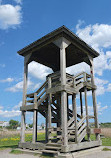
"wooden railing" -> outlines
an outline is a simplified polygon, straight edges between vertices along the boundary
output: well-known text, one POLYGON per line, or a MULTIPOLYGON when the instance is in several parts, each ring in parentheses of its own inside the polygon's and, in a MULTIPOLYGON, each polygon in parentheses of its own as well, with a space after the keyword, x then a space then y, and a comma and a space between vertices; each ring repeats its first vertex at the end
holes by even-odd
POLYGON ((53 140, 54 139, 59 139, 60 142, 62 138, 62 137, 61 133, 62 135, 61 130, 61 128, 59 127, 55 128, 51 127, 53 128, 48 128, 48 134, 49 142, 53 140), (56 133, 59 132, 59 135, 56 133))
MULTIPOLYGON (((53 87, 61 85, 61 80, 60 73, 58 70, 58 72, 51 74, 47 76, 47 79, 39 89, 33 93, 27 94, 26 97, 26 105, 30 103, 30 104, 38 104, 38 106, 40 105, 42 101, 46 98, 46 91, 48 88, 48 81, 50 78, 51 82, 51 87, 49 88, 53 88, 53 87), (37 98, 37 103, 35 101, 37 98)), ((88 74, 84 72, 82 72, 80 73, 75 76, 69 75, 71 74, 66 73, 66 85, 68 85, 74 88, 75 88, 82 83, 87 82, 91 82, 91 76, 88 74)))
POLYGON ((46 90, 48 86, 48 80, 46 80, 43 84, 38 90, 33 93, 27 94, 26 99, 26 106, 27 104, 28 103, 35 104, 35 106, 38 106, 45 100, 47 96, 46 95, 46 90))

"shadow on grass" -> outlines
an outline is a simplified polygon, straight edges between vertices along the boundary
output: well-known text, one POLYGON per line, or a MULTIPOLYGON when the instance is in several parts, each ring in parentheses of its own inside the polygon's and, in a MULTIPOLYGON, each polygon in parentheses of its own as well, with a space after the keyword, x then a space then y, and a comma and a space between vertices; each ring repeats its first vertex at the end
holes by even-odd
POLYGON ((5 145, 7 146, 4 145, 2 146, 0 146, 0 150, 10 148, 14 149, 18 147, 18 145, 5 145))

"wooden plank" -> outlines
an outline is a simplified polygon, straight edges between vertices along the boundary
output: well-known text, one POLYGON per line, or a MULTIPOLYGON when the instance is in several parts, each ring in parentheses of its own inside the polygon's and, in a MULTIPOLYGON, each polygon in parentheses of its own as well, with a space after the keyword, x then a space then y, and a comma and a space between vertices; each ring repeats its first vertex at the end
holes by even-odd
POLYGON ((86 129, 84 129, 78 138, 78 142, 80 143, 86 135, 86 129))
POLYGON ((46 90, 45 88, 42 92, 42 93, 39 94, 41 95, 38 95, 38 99, 40 99, 40 98, 46 91, 46 90))
POLYGON ((86 121, 78 131, 77 134, 78 136, 86 126, 86 121))
POLYGON ((86 116, 85 116, 78 122, 77 127, 79 128, 85 120, 86 118, 86 116))
POLYGON ((63 137, 60 135, 56 135, 58 136, 49 136, 49 140, 50 139, 58 138, 61 139, 63 137))
POLYGON ((92 141, 90 142, 83 142, 76 144, 72 143, 74 144, 70 144, 67 146, 66 147, 64 146, 61 147, 61 152, 66 152, 67 153, 68 152, 80 150, 83 149, 81 150, 86 149, 90 148, 89 149, 92 147, 96 147, 101 145, 101 141, 92 141))
POLYGON ((47 98, 47 94, 45 94, 40 100, 39 98, 38 105, 38 106, 41 105, 42 102, 47 98))
POLYGON ((77 129, 77 115, 76 102, 76 94, 73 94, 72 96, 72 100, 73 110, 73 114, 75 127, 75 143, 79 142, 78 141, 77 134, 78 127, 77 129))
POLYGON ((74 123, 74 116, 68 121, 67 126, 68 128, 72 123, 73 121, 74 123))
POLYGON ((20 107, 20 111, 31 111, 35 109, 36 109, 38 108, 34 106, 34 104, 31 105, 23 106, 20 107))
POLYGON ((30 98, 32 98, 33 97, 34 99, 34 93, 30 93, 30 94, 25 95, 30 98))

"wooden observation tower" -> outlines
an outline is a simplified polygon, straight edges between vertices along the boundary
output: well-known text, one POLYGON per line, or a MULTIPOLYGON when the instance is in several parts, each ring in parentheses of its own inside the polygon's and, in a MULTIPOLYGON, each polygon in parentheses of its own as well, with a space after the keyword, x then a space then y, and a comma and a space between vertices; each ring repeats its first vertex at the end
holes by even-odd
POLYGON ((87 148, 94 147, 101 145, 100 137, 99 135, 100 131, 98 121, 97 111, 96 94, 96 86, 94 81, 93 62, 93 58, 94 58, 100 55, 93 49, 64 26, 63 26, 50 33, 38 40, 19 51, 18 50, 18 54, 24 56, 24 75, 23 98, 23 103, 20 108, 21 112, 21 139, 19 145, 20 148, 27 148, 35 150, 38 149, 44 152, 49 153, 59 152, 66 153, 87 148), (27 94, 27 82, 28 64, 33 61, 34 61, 44 65, 52 69, 53 73, 46 76, 46 80, 43 84, 38 90, 31 94, 27 94), (33 135, 32 142, 25 142, 25 113, 29 111, 33 112, 33 135), (46 140, 41 142, 37 142, 37 127, 38 113, 42 114, 46 120, 46 140), (82 72, 74 76, 67 73, 65 68, 82 62, 86 62, 90 67, 90 74, 85 73, 87 72, 82 72), (92 95, 93 115, 89 115, 88 110, 87 91, 91 91, 92 95), (80 108, 81 114, 77 113, 76 97, 79 93, 80 104, 80 108), (94 119, 94 126, 91 130, 90 123, 90 119, 94 119), (90 136, 92 132, 95 134, 95 141, 91 140, 90 136), (85 99, 84 103, 85 105, 85 113, 83 107, 83 94, 85 99), (56 128, 51 127, 54 122, 56 124, 56 128), (69 102, 72 98, 71 105, 71 109, 69 106, 69 102))

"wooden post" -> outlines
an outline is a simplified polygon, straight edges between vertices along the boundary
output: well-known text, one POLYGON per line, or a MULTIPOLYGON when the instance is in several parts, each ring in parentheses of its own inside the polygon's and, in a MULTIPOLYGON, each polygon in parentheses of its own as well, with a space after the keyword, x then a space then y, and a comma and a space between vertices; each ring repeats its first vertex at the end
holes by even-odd
POLYGON ((69 116, 69 105, 68 94, 67 95, 67 119, 69 120, 70 119, 69 116))
MULTIPOLYGON (((51 92, 48 97, 48 141, 50 141, 49 138, 50 133, 49 130, 51 127, 51 107, 52 97, 51 92)), ((51 86, 51 79, 52 78, 48 77, 48 87, 50 90, 51 86)))
MULTIPOLYGON (((23 88, 23 97, 22 106, 25 106, 26 104, 26 100, 27 86, 27 81, 28 67, 28 63, 27 65, 26 60, 24 57, 24 75, 23 88)), ((21 117, 21 142, 25 142, 25 113, 27 112, 23 111, 22 110, 21 117)))
MULTIPOLYGON (((53 42, 54 44, 60 48, 60 68, 61 82, 61 86, 65 86, 66 84, 66 55, 65 48, 68 47, 68 46, 71 42, 66 39, 67 38, 62 37, 58 39, 53 42)), ((67 129, 67 95, 66 91, 61 91, 61 120, 62 136, 62 141, 63 145, 67 146, 68 144, 67 129)))
POLYGON ((80 103, 81 113, 81 117, 83 117, 83 109, 82 96, 82 92, 80 92, 80 103))
MULTIPOLYGON (((57 127, 58 129, 58 127, 61 128, 61 105, 60 107, 61 104, 60 99, 60 95, 58 95, 57 98, 57 107, 58 105, 57 112, 58 118, 57 127)), ((57 131, 57 135, 61 135, 61 132, 59 131, 57 131)))
MULTIPOLYGON (((61 119, 62 133, 62 141, 63 145, 67 146, 68 144, 67 128, 67 93, 64 91, 62 91, 61 94, 61 119)), ((66 55, 65 48, 63 47, 61 48, 60 49, 60 65, 61 79, 61 86, 66 85, 66 55)))
POLYGON ((89 126, 89 120, 88 111, 87 98, 87 89, 88 88, 84 87, 85 99, 85 105, 86 113, 86 117, 87 129, 87 133, 88 141, 90 141, 89 126))
POLYGON ((77 138, 77 131, 78 133, 77 124, 77 115, 76 102, 76 94, 73 94, 72 97, 72 101, 73 109, 73 113, 75 125, 75 143, 79 142, 78 141, 77 138))
POLYGON ((46 121, 45 134, 45 138, 47 144, 48 141, 48 111, 46 111, 46 121))
POLYGON ((28 65, 25 60, 24 58, 24 75, 23 88, 23 101, 22 105, 25 106, 26 104, 26 99, 27 87, 27 83, 28 69, 28 65))
POLYGON ((24 143, 25 141, 25 111, 22 111, 21 114, 21 143, 24 143))
POLYGON ((37 132, 38 120, 38 111, 36 109, 36 136, 35 137, 37 143, 37 132))
MULTIPOLYGON (((34 110, 33 113, 33 138, 32 142, 35 143, 37 140, 37 120, 38 114, 37 110, 34 110)), ((34 93, 34 105, 37 109, 37 93, 34 93)))
MULTIPOLYGON (((94 89, 93 88, 92 92, 93 106, 94 114, 95 128, 99 128, 98 117, 97 103, 96 98, 96 90, 94 89)), ((90 68, 91 76, 92 87, 93 86, 95 85, 94 76, 94 72, 93 59, 90 59, 91 64, 90 68)), ((96 134, 96 140, 100 140, 100 135, 98 134, 96 134)))
POLYGON ((37 123, 36 124, 37 119, 36 121, 37 115, 37 113, 35 109, 33 112, 33 135, 32 142, 35 143, 36 141, 36 134, 37 136, 36 132, 37 133, 36 129, 37 123))

